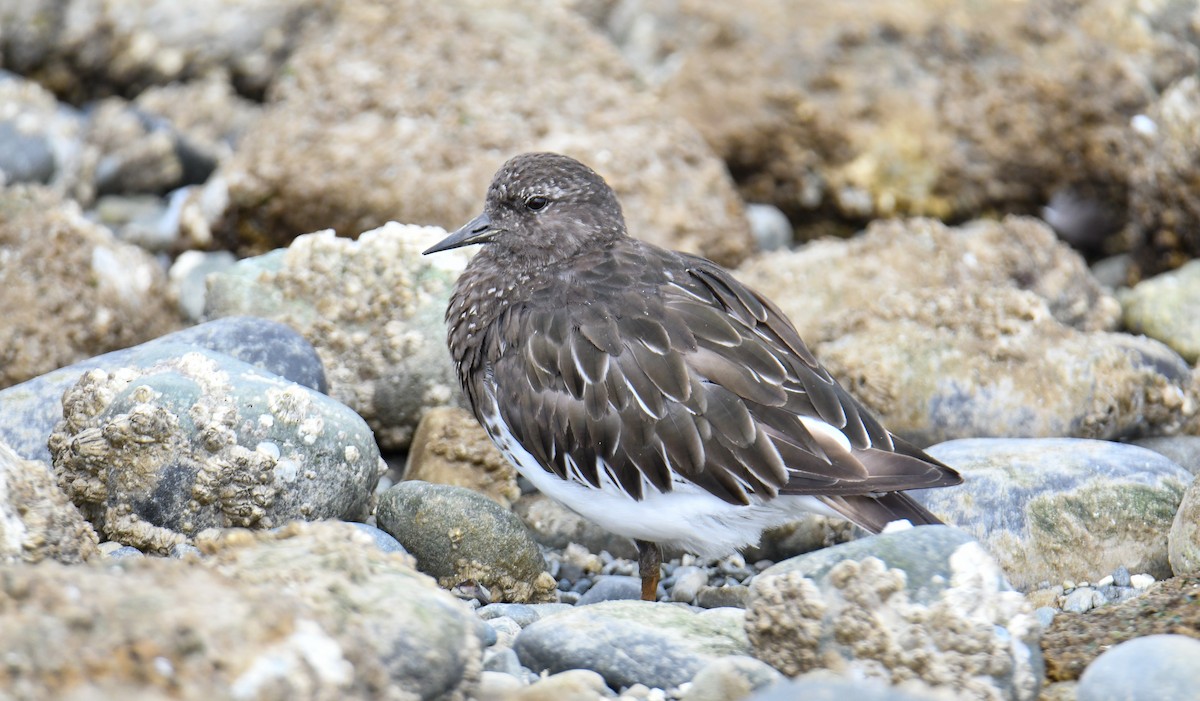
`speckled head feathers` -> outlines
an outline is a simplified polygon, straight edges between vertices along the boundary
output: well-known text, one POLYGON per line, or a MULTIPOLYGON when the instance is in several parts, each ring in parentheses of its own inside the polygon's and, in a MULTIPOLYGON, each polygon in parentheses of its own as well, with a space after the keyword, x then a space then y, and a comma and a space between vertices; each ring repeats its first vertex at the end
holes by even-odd
POLYGON ((600 175, 575 159, 555 153, 526 153, 511 158, 497 171, 487 192, 483 213, 426 252, 435 252, 467 244, 488 244, 489 256, 518 267, 551 265, 571 257, 582 251, 605 245, 626 235, 624 218, 616 195, 600 175))

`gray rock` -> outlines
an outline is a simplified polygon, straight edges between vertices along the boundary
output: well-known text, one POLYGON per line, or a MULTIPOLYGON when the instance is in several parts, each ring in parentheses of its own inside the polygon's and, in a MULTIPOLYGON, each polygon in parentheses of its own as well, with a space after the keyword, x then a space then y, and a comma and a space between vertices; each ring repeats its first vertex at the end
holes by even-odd
POLYGON ((1042 629, 1024 597, 1011 589, 994 560, 967 534, 946 526, 926 526, 874 536, 780 562, 753 579, 745 626, 755 656, 790 676, 830 665, 836 659, 842 672, 872 677, 920 679, 931 685, 952 687, 960 695, 1032 701, 1041 685, 1043 673, 1038 638, 1042 629))
POLYGON ((124 7, 104 3, 88 8, 86 20, 58 6, 19 2, 6 8, 6 22, 27 29, 19 33, 6 33, 1 39, 8 69, 24 74, 46 71, 57 76, 55 85, 61 95, 75 103, 83 103, 102 95, 136 94, 153 85, 183 82, 210 74, 224 74, 245 93, 261 95, 302 36, 301 25, 315 10, 315 3, 286 0, 245 4, 236 0, 221 0, 202 7, 185 8, 172 3, 147 3, 124 7))
POLYGON ((482 620, 490 620, 502 617, 508 618, 516 623, 522 628, 536 621, 540 616, 539 612, 532 606, 524 604, 502 603, 497 603, 484 606, 475 611, 482 620))
POLYGON ((46 141, 41 135, 24 132, 10 120, 0 121, 0 177, 6 185, 21 183, 48 183, 54 174, 56 165, 54 153, 46 141))
POLYGON ((877 680, 865 679, 841 679, 828 674, 812 674, 785 681, 767 689, 743 698, 742 701, 842 701, 849 699, 856 701, 935 701, 946 698, 942 695, 898 688, 877 680))
POLYGON ((578 606, 584 606, 604 601, 625 600, 639 600, 641 595, 641 583, 639 577, 620 575, 601 575, 596 577, 592 586, 582 595, 577 603, 578 606))
POLYGON ((94 530, 56 484, 48 465, 22 458, 0 441, 0 563, 24 562, 32 564, 50 558, 67 564, 76 563, 96 556, 98 539, 94 530))
POLYGON ((1077 701, 1187 701, 1195 698, 1200 685, 1200 640, 1182 635, 1151 635, 1121 643, 1100 655, 1083 671, 1077 690, 1077 701))
POLYGON ((538 546, 516 516, 487 497, 464 488, 416 481, 404 481, 390 488, 380 496, 376 516, 379 527, 396 537, 416 559, 421 570, 437 578, 444 587, 451 588, 465 582, 474 582, 488 588, 494 600, 516 602, 553 601, 557 583, 546 570, 546 564, 538 546))
POLYGON ((1169 272, 1142 281, 1132 288, 1121 290, 1117 296, 1122 305, 1125 326, 1132 332, 1145 334, 1170 346, 1191 364, 1200 359, 1200 316, 1194 312, 1200 305, 1200 259, 1169 272))
POLYGON ((63 417, 48 440, 56 475, 68 494, 104 536, 163 555, 173 546, 210 527, 271 528, 294 519, 365 518, 375 483, 385 468, 368 427, 354 412, 326 396, 220 353, 199 348, 140 369, 89 370, 63 396, 63 417))
POLYGON ((1116 568, 1112 573, 1113 579, 1113 584, 1119 587, 1127 587, 1131 586, 1131 574, 1126 566, 1122 565, 1116 568))
POLYGON ((674 582, 669 591, 670 600, 690 604, 695 602, 700 589, 708 584, 708 574, 706 570, 696 566, 680 566, 672 575, 674 582))
POLYGON ((486 642, 486 646, 494 646, 511 648, 522 627, 517 621, 506 616, 500 616, 486 620, 485 624, 490 634, 490 642, 486 642))
POLYGON ((356 522, 351 522, 351 525, 357 528, 370 536, 376 545, 381 551, 391 553, 407 553, 403 546, 392 536, 384 530, 368 524, 356 522))
POLYGON ((1138 439, 1131 442, 1134 444, 1159 453, 1165 456, 1194 475, 1200 476, 1200 436, 1180 435, 1176 436, 1153 437, 1138 439))
POLYGON ((1191 575, 1200 575, 1200 478, 1195 478, 1187 488, 1168 534, 1168 559, 1173 573, 1178 576, 1191 575))
POLYGON ((469 257, 468 251, 426 258, 419 253, 446 233, 434 227, 403 226, 394 222, 361 235, 356 241, 334 236, 332 230, 298 237, 289 247, 245 260, 209 276, 205 312, 207 318, 246 314, 283 322, 298 330, 321 354, 329 379, 331 395, 356 410, 372 428, 382 449, 406 448, 422 415, 428 408, 458 403, 460 392, 445 343, 444 315, 451 288, 469 257))
POLYGON ((503 648, 488 650, 483 656, 483 670, 503 673, 517 677, 521 677, 524 670, 516 653, 511 647, 501 647, 503 648))
POLYGON ((916 491, 912 494, 946 521, 975 536, 998 560, 1012 583, 1020 589, 1034 588, 1041 581, 1083 580, 1096 582, 1122 564, 1133 571, 1149 573, 1160 579, 1169 576, 1168 532, 1191 474, 1158 453, 1122 443, 1061 438, 1057 439, 963 439, 929 447, 929 453, 964 473, 965 483, 940 494, 935 490, 916 491))
POLYGON ((738 701, 757 691, 769 688, 784 681, 785 677, 776 670, 765 663, 751 657, 739 655, 732 655, 715 659, 703 667, 692 680, 689 689, 681 696, 681 701, 738 701))
POLYGON ((750 228, 756 242, 759 251, 766 252, 789 248, 792 242, 793 231, 790 221, 777 206, 769 204, 758 204, 752 203, 746 205, 746 213, 750 228))
POLYGON ((617 689, 639 683, 650 687, 667 689, 691 680, 704 666, 723 656, 748 654, 741 612, 733 609, 716 609, 700 613, 672 604, 636 601, 609 601, 573 609, 538 621, 522 630, 513 646, 523 664, 536 672, 547 670, 553 673, 574 669, 589 669, 602 675, 610 687, 617 689))
POLYGON ((93 369, 112 371, 123 367, 146 368, 170 358, 200 349, 221 353, 321 392, 326 388, 324 371, 320 359, 305 339, 285 324, 252 317, 229 317, 175 332, 134 347, 111 352, 56 370, 0 391, 0 413, 6 417, 0 424, 0 438, 25 458, 50 462, 50 455, 46 442, 56 423, 62 419, 62 394, 86 372, 93 369))
POLYGON ((133 558, 144 558, 146 554, 134 547, 128 546, 122 546, 107 551, 104 553, 107 558, 118 560, 133 558))
POLYGON ((695 604, 703 608, 715 608, 728 607, 745 608, 749 598, 749 587, 742 585, 726 585, 724 586, 702 586, 697 593, 695 604))
POLYGON ((1103 598, 1096 590, 1090 587, 1078 587, 1066 596, 1066 600, 1063 604, 1063 610, 1072 613, 1084 613, 1104 603, 1103 598))

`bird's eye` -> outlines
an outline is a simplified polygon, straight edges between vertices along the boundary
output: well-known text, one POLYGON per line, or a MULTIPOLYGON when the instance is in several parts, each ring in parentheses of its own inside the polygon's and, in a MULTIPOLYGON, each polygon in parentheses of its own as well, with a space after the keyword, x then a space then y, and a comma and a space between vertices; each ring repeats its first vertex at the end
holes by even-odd
POLYGON ((548 198, 540 195, 536 195, 528 198, 525 202, 526 208, 532 211, 537 211, 546 207, 549 202, 548 198))

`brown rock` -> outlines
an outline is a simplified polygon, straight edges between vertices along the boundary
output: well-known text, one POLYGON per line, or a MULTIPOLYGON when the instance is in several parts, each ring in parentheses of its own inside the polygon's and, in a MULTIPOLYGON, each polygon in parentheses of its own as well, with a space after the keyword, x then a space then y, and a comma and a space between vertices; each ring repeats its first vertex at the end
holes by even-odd
POLYGON ((1174 85, 1134 124, 1138 126, 1130 194, 1131 226, 1134 243, 1133 254, 1136 265, 1134 277, 1148 277, 1162 271, 1179 267, 1190 259, 1200 257, 1200 194, 1195 185, 1200 175, 1200 83, 1195 76, 1188 76, 1174 85))
MULTIPOLYGON (((1165 16, 1175 9, 1148 9, 1127 0, 1070 4, 1057 2, 1010 3, 1000 0, 966 4, 932 0, 922 2, 782 3, 771 0, 725 3, 698 1, 610 3, 606 12, 586 0, 577 1, 608 31, 648 82, 659 85, 665 102, 697 125, 714 149, 727 161, 747 201, 775 203, 803 228, 828 232, 831 218, 844 224, 900 214, 962 219, 986 211, 1033 212, 1062 187, 1083 193, 1095 203, 1124 202, 1128 179, 1129 120, 1173 80, 1196 69, 1196 52, 1185 36, 1175 37, 1158 27, 1187 25, 1186 21, 1165 16)), ((1118 229, 1124 215, 1119 206, 1106 231, 1118 229)))
POLYGON ((0 563, 22 562, 35 563, 49 558, 67 564, 77 563, 97 555, 98 538, 94 530, 56 484, 49 466, 40 462, 21 458, 6 445, 0 442, 0 563))
POLYGON ((403 478, 464 487, 482 493, 507 508, 520 496, 515 469, 494 446, 483 429, 469 412, 455 407, 438 407, 430 410, 422 419, 416 430, 408 456, 403 478))
POLYGON ((1053 232, 1040 220, 1023 217, 1008 217, 1001 221, 981 220, 953 228, 927 218, 873 222, 861 235, 847 241, 818 240, 791 252, 757 256, 738 268, 738 277, 778 303, 808 341, 833 338, 821 326, 851 310, 868 308, 882 299, 900 292, 919 293, 934 289, 953 295, 953 291, 994 287, 1027 290, 1044 299, 1054 318, 1067 326, 1089 331, 1114 329, 1121 316, 1120 304, 1093 278, 1081 256, 1057 240, 1053 232))
POLYGON ((1104 332, 1116 326, 1120 306, 1090 275, 1081 257, 1056 239, 1047 227, 1034 219, 1011 217, 999 222, 977 222, 953 228, 924 219, 876 223, 855 239, 816 241, 790 253, 758 257, 738 270, 739 277, 779 303, 832 374, 877 413, 889 428, 922 444, 970 436, 1063 436, 1112 438, 1178 431, 1198 412, 1200 399, 1186 363, 1167 347, 1151 340, 1104 332))
POLYGON ((173 330, 179 321, 167 294, 166 274, 149 253, 115 240, 109 231, 84 219, 77 205, 60 200, 45 189, 20 187, 0 192, 0 246, 7 254, 0 272, 0 378, 2 388, 83 359, 145 341, 173 330))
POLYGON ((243 140, 232 161, 218 172, 228 189, 229 205, 213 232, 217 240, 243 251, 260 251, 286 244, 298 233, 328 226, 349 237, 392 220, 456 228, 478 212, 492 174, 507 157, 529 150, 554 150, 579 158, 607 177, 623 202, 630 230, 638 237, 733 264, 745 257, 753 246, 747 222, 726 170, 691 126, 662 107, 643 87, 609 42, 568 9, 535 0, 515 0, 499 5, 481 0, 434 3, 378 0, 341 4, 328 28, 305 41, 271 91, 272 106, 243 140))
POLYGON ((1091 661, 1113 646, 1134 638, 1157 634, 1178 634, 1200 639, 1200 577, 1177 577, 1153 585, 1145 594, 1136 598, 1080 614, 1066 612, 1058 614, 1040 639, 1045 661, 1047 677, 1050 681, 1076 680, 1091 661))
POLYGON ((480 647, 474 617, 465 607, 414 569, 409 556, 379 552, 369 537, 348 524, 294 524, 271 533, 213 532, 199 542, 207 556, 185 560, 141 558, 96 566, 0 566, 0 651, 7 662, 0 671, 0 687, 28 700, 117 698, 196 701, 215 698, 324 700, 444 698, 463 701, 478 680, 480 647))

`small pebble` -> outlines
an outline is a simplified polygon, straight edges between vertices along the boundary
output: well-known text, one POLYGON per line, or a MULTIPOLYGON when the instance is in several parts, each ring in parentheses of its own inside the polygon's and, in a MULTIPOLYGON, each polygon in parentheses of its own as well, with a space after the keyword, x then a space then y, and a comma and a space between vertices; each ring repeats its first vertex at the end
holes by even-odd
POLYGON ((1155 578, 1151 575, 1142 573, 1130 576, 1130 585, 1137 589, 1145 589, 1152 585, 1155 581, 1155 578))
POLYGON ((1096 583, 1097 588, 1102 587, 1109 586, 1114 584, 1114 575, 1107 575, 1096 583))
POLYGON ((670 597, 673 602, 692 603, 696 600, 699 590, 708 583, 708 575, 704 569, 694 566, 680 566, 675 574, 675 582, 671 590, 670 597))
POLYGON ((196 546, 185 543, 177 543, 171 547, 168 553, 171 558, 182 559, 188 557, 202 557, 202 553, 196 546))
POLYGON ((510 647, 489 649, 483 653, 483 670, 503 673, 518 677, 523 676, 523 668, 515 651, 510 647))
POLYGON ((538 620, 539 614, 531 605, 508 603, 494 603, 479 608, 476 613, 481 618, 485 620, 491 620, 503 617, 513 621, 522 628, 538 620))
POLYGON ((1131 586, 1131 577, 1130 573, 1126 567, 1120 565, 1112 574, 1113 580, 1113 584, 1120 587, 1126 587, 1131 586))
POLYGON ((1034 613, 1043 628, 1048 628, 1057 614, 1057 611, 1051 607, 1044 606, 1036 609, 1034 613))
POLYGON ((510 618, 504 616, 487 620, 487 625, 494 631, 495 639, 491 646, 502 647, 507 647, 511 648, 516 637, 520 632, 522 628, 517 622, 510 618))
POLYGON ((749 587, 742 584, 735 584, 717 587, 709 586, 700 588, 695 601, 696 605, 706 609, 727 607, 746 608, 749 598, 749 587))
POLYGON ((1079 613, 1083 613, 1090 610, 1096 606, 1096 591, 1086 587, 1081 587, 1071 592, 1066 598, 1063 604, 1063 610, 1068 612, 1079 613))
POLYGON ((617 575, 602 575, 597 577, 592 587, 579 598, 577 605, 582 606, 602 601, 640 599, 641 594, 641 582, 638 577, 617 575))

